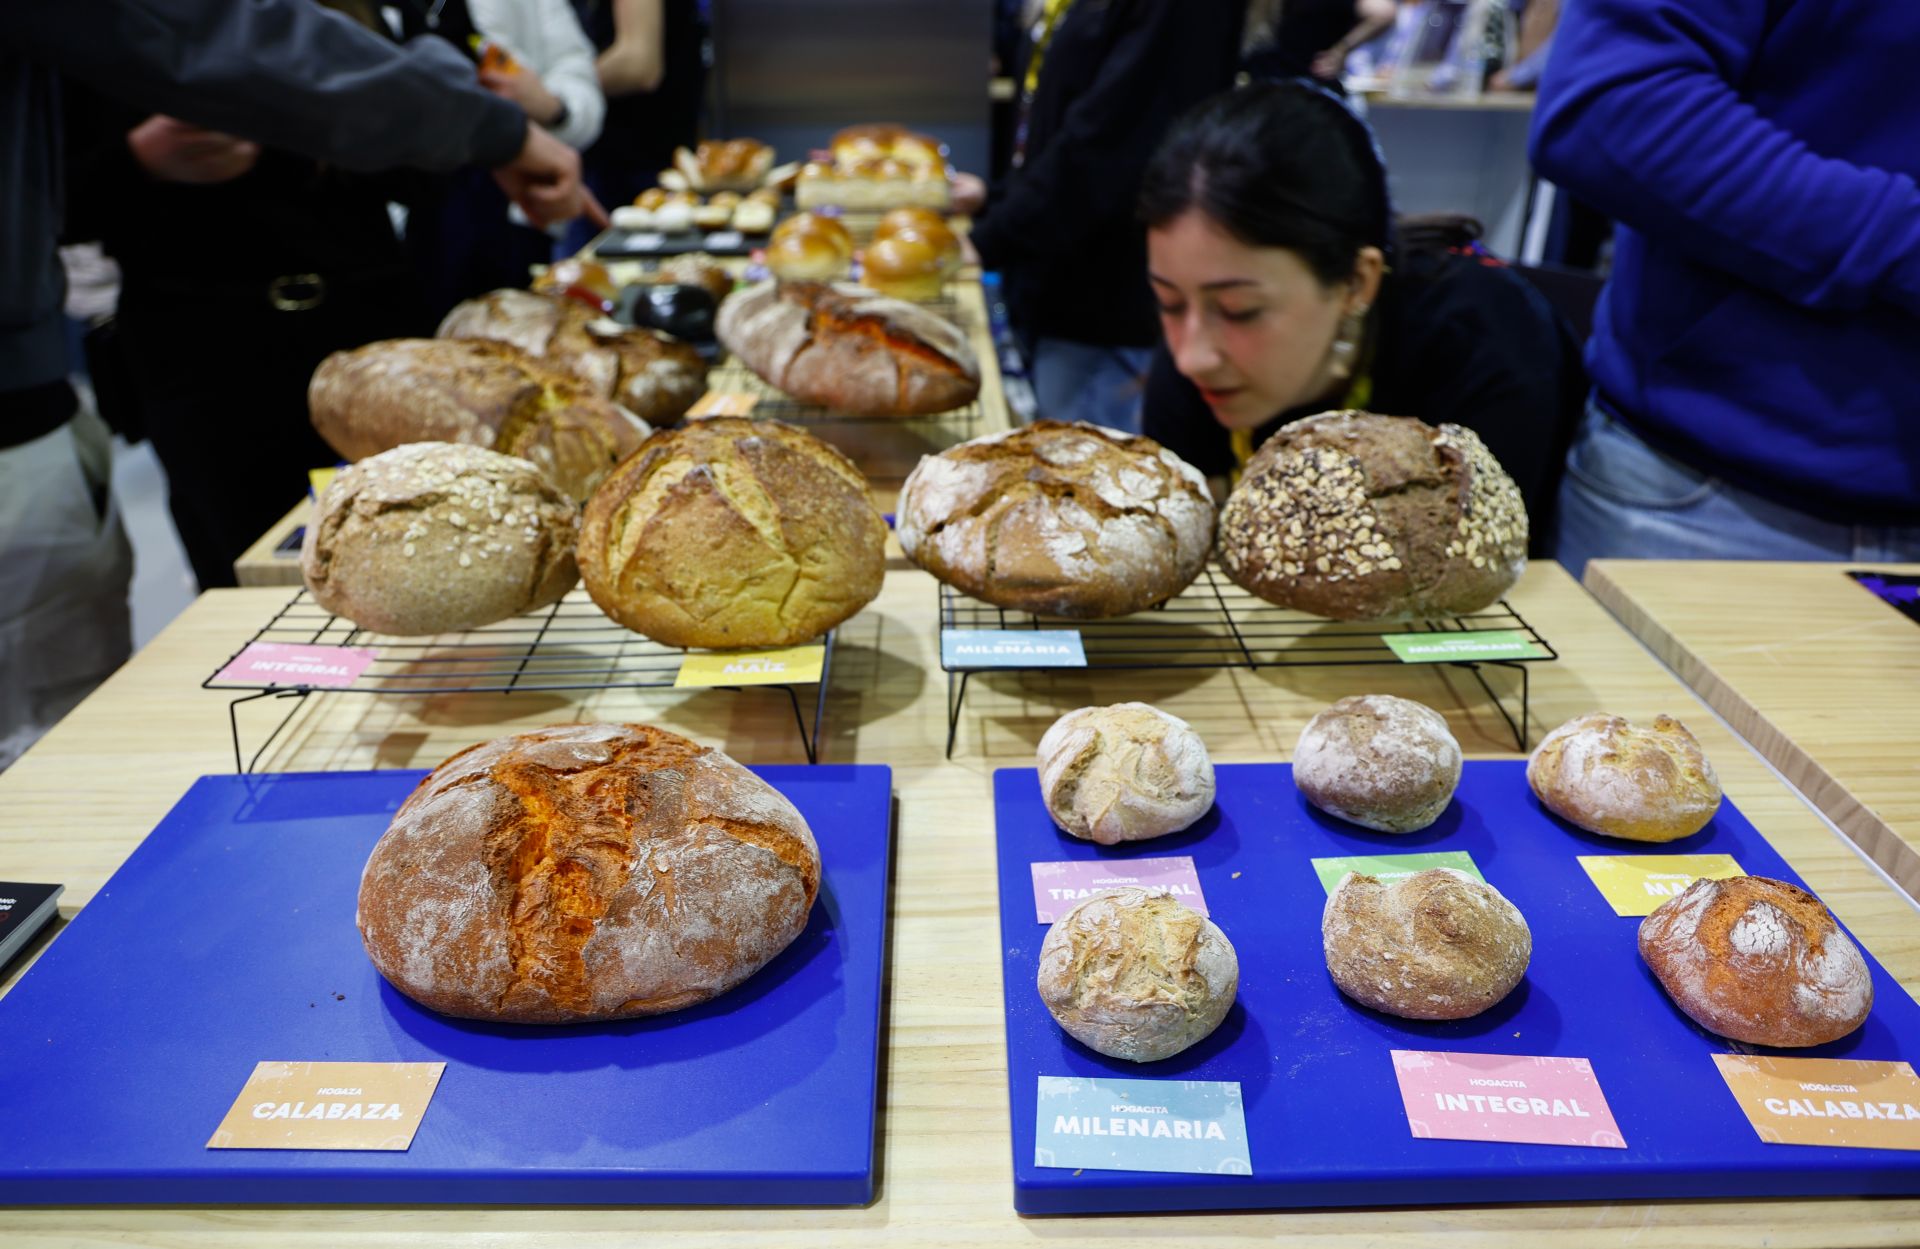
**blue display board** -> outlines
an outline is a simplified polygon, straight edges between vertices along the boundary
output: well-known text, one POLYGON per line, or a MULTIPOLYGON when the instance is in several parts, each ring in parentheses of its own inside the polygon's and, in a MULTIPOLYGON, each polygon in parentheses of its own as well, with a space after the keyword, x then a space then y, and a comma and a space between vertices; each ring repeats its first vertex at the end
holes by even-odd
POLYGON ((1526 785, 1523 761, 1469 761, 1455 801, 1432 828, 1403 837, 1370 832, 1322 814, 1299 797, 1286 764, 1219 766, 1217 807, 1187 832, 1125 847, 1103 848, 1059 832, 1043 805, 1033 769, 1000 769, 994 779, 1016 1208, 1026 1214, 1681 1197, 1920 1193, 1920 1152, 1762 1144, 1717 1071, 1715 1052, 1912 1061, 1920 1058, 1920 1006, 1870 956, 1876 997, 1870 1019, 1853 1035, 1813 1050, 1775 1051, 1735 1045, 1705 1032, 1673 1006, 1636 951, 1638 919, 1616 915, 1575 859, 1580 855, 1730 853, 1749 874, 1801 882, 1730 802, 1701 833, 1663 847, 1590 836, 1543 811, 1526 785), (1142 1065, 1103 1057, 1072 1040, 1055 1024, 1035 990, 1038 951, 1048 927, 1035 921, 1031 862, 1192 855, 1210 913, 1236 947, 1242 973, 1237 1003, 1215 1035, 1175 1058, 1142 1065), (1309 860, 1316 857, 1407 853, 1462 849, 1527 918, 1535 945, 1526 979, 1505 1001, 1475 1019, 1432 1023, 1400 1019, 1359 1006, 1336 990, 1325 968, 1320 927, 1326 895, 1309 860), (1078 1170, 1035 1166, 1035 1088, 1041 1076, 1238 1081, 1242 1087, 1253 1174, 1243 1176, 1078 1170), (1410 1133, 1390 1055, 1396 1049, 1589 1058, 1629 1148, 1603 1149, 1414 1138, 1410 1133))
POLYGON ((876 1083, 891 827, 890 769, 878 766, 784 766, 753 769, 791 799, 814 829, 825 867, 820 895, 802 936, 755 977, 713 1002, 669 1015, 610 1024, 545 1027, 482 1024, 435 1015, 390 988, 369 963, 354 923, 359 877, 371 848, 424 773, 409 771, 201 778, 0 1003, 0 1200, 9 1203, 354 1203, 859 1204, 873 1197, 876 1083), (234 1151, 203 1148, 259 1060, 316 1061, 445 1061, 444 1077, 408 1152, 234 1151))

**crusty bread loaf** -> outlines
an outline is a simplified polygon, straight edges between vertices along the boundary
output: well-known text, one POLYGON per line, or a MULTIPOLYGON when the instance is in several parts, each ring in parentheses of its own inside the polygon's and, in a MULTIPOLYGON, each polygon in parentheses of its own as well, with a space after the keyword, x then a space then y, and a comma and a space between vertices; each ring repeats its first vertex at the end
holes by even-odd
POLYGON ((668 424, 678 420, 706 390, 706 363, 693 347, 659 331, 623 326, 593 311, 577 299, 504 288, 457 304, 443 319, 436 334, 442 339, 483 339, 508 343, 582 383, 595 395, 616 402, 651 424, 668 424))
POLYGON ((1076 618, 1104 618, 1138 611, 1179 593, 1200 573, 1213 540, 1214 507, 1200 472, 1153 441, 1093 426, 1042 420, 1012 432, 987 435, 922 459, 901 488, 896 529, 905 555, 940 579, 990 604, 1076 618))
POLYGON ((729 140, 702 141, 693 149, 677 147, 673 158, 675 167, 692 190, 704 192, 727 190, 745 192, 758 186, 773 166, 775 154, 771 147, 755 139, 741 138, 729 140))
POLYGON ((1341 620, 1420 618, 1478 611, 1499 599, 1524 571, 1528 520, 1518 488, 1473 431, 1449 424, 1434 428, 1412 418, 1339 411, 1294 421, 1273 434, 1250 461, 1221 512, 1221 561, 1230 577, 1253 594, 1279 605, 1341 620))
POLYGON ((1187 722, 1142 702, 1129 702, 1109 706, 1080 708, 1059 718, 1042 737, 1037 750, 1039 779, 1044 801, 1059 826, 1073 836, 1108 845, 1160 836, 1188 828, 1213 806, 1216 779, 1203 742, 1187 722))
POLYGON ((1377 831, 1406 834, 1430 826, 1450 804, 1462 772, 1462 753, 1443 716, 1418 702, 1383 694, 1343 698, 1308 721, 1296 745, 1292 766, 1293 781, 1311 804, 1331 815, 1377 831))
POLYGON ((1650 729, 1636 726, 1621 717, 1595 712, 1571 719, 1545 736, 1528 762, 1527 781, 1544 806, 1558 816, 1590 832, 1637 841, 1666 842, 1694 834, 1710 821, 1723 797, 1720 785, 1697 740, 1676 718, 1658 715, 1650 729))
POLYGON ((1518 910, 1493 887, 1451 868, 1433 868, 1386 886, 1375 877, 1349 872, 1325 903, 1322 926, 1324 952, 1331 977, 1342 992, 1372 1009, 1411 1019, 1460 1019, 1479 1014, 1504 999, 1524 976, 1531 954, 1531 932, 1518 910))
POLYGON ((306 586, 319 605, 377 633, 408 636, 472 629, 556 602, 578 580, 573 553, 578 511, 534 466, 521 459, 458 443, 410 444, 369 457, 341 472, 323 493, 303 539, 301 562, 306 586))
POLYGON ((596 491, 585 512, 578 552, 585 583, 595 602, 619 623, 671 646, 727 648, 785 646, 812 640, 856 613, 877 595, 883 581, 885 527, 863 476, 842 453, 797 428, 777 422, 715 416, 655 434, 596 491))
POLYGON ((1872 1011, 1872 980, 1863 956, 1816 897, 1791 884, 1762 877, 1737 877, 1724 880, 1699 879, 1646 917, 1639 930, 1639 949, 1647 964, 1679 1008, 1707 1030, 1736 1041, 1778 1047, 1808 1047, 1838 1039, 1857 1029, 1872 1011))
POLYGON ((1239 972, 1236 951, 1218 926, 1165 893, 1130 887, 1086 899, 1053 923, 1039 949, 1038 991, 1051 1014, 1072 1037, 1100 1053, 1136 1063, 1170 1058, 1210 1035, 1225 1018, 1237 994, 1239 972))
POLYGON ((748 368, 765 381, 801 401, 857 416, 927 416, 960 407, 976 398, 980 382, 979 364, 963 332, 944 318, 912 304, 883 297, 859 286, 803 283, 764 283, 735 292, 722 304, 715 327, 720 341, 748 368))
POLYGON ((395 988, 430 1009, 458 1017, 538 1024, 629 1018, 683 1009, 724 993, 762 968, 802 933, 821 882, 821 859, 806 821, 780 793, 723 753, 644 725, 584 724, 538 729, 473 746, 440 764, 405 801, 370 856, 359 887, 358 924, 370 960, 395 988))

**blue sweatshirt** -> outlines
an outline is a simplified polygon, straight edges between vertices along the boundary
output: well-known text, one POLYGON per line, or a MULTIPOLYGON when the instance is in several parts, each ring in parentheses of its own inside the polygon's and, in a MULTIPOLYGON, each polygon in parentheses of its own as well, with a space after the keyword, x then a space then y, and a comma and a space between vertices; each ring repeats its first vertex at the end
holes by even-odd
POLYGON ((1920 142, 1920 5, 1911 0, 1570 0, 1562 14, 1535 115, 1531 156, 1541 174, 1619 221, 1613 272, 1597 310, 1588 363, 1602 399, 1647 440, 1706 472, 1801 509, 1842 521, 1920 521, 1920 142))

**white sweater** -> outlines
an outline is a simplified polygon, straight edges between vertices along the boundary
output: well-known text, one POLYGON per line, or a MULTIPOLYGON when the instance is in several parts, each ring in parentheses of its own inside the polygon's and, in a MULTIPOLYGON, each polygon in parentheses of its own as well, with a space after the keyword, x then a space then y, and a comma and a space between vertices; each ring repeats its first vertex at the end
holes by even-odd
POLYGON ((483 35, 503 45, 518 60, 539 74, 547 89, 567 106, 566 122, 553 129, 555 136, 576 149, 585 149, 599 136, 605 116, 605 100, 598 83, 595 50, 581 27, 569 0, 467 0, 467 7, 475 28, 483 35))

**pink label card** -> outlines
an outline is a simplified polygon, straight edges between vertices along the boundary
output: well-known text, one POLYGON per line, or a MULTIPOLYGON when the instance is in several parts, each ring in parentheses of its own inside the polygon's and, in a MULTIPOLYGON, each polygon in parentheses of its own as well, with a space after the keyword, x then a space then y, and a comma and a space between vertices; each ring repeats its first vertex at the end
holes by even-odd
POLYGON ((1624 1149, 1626 1145, 1588 1059, 1394 1050, 1392 1057, 1411 1132, 1414 1137, 1624 1149))
POLYGON ((1084 899, 1124 887, 1158 888, 1166 890, 1185 905, 1204 916, 1208 913, 1191 856, 1037 863, 1030 864, 1038 923, 1052 923, 1084 899))
POLYGON ((351 686, 377 658, 377 651, 369 648, 255 642, 249 645, 213 678, 215 683, 254 685, 340 687, 351 686))

